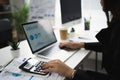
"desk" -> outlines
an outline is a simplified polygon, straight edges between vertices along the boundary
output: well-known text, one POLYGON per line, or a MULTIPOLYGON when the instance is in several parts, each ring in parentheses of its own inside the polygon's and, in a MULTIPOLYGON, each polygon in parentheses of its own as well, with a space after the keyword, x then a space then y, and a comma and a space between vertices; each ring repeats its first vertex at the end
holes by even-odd
MULTIPOLYGON (((68 59, 65 63, 71 67, 71 68, 75 68, 80 62, 84 60, 89 53, 91 51, 82 49, 78 51, 73 55, 73 56, 68 59), (75 62, 73 62, 74 59, 75 62)), ((9 59, 13 59, 12 58, 10 51, 10 48, 12 47, 9 46, 1 49, 0 50, 0 63, 1 65, 5 65, 11 60, 9 59)), ((28 58, 31 57, 35 57, 35 55, 33 55, 28 44, 26 40, 21 42, 19 48, 20 46, 20 57, 24 57, 28 58)))
MULTIPOLYGON (((91 51, 82 49, 78 51, 73 55, 73 56, 68 59, 65 63, 72 68, 74 68, 86 58, 90 52, 91 51), (74 59, 75 62, 73 62, 74 59)), ((12 47, 9 46, 1 49, 0 50, 0 64, 3 65, 7 64, 10 60, 12 57, 10 52, 10 48, 12 47)), ((35 55, 33 55, 28 44, 26 40, 24 41, 22 41, 19 46, 20 48, 20 57, 35 57, 35 55)), ((86 36, 88 36, 89 33, 89 38, 87 39, 82 38, 84 39, 78 39, 78 35, 77 37, 74 37, 74 39, 80 41, 78 42, 84 41, 84 42, 88 41, 86 42, 90 41, 88 42, 92 41, 91 42, 95 41, 94 35, 96 34, 94 33, 89 31, 85 31, 83 32, 84 31, 79 31, 80 35, 80 37, 83 36, 81 37, 86 36)), ((60 42, 59 30, 55 29, 54 32, 55 30, 55 34, 57 38, 58 42, 60 42)), ((78 28, 77 30, 79 30, 78 28)))
MULTIPOLYGON (((76 68, 75 69, 79 68, 79 66, 82 62, 88 55, 90 51, 88 50, 82 49, 78 51, 77 51, 73 56, 68 59, 65 63, 66 64, 72 68, 76 68), (74 59, 74 63, 73 61, 74 59)), ((13 59, 12 58, 10 51, 10 48, 12 47, 9 46, 7 47, 6 47, 2 49, 0 49, 0 63, 1 65, 5 65, 11 60, 9 59, 13 59)), ((26 40, 21 42, 19 48, 20 46, 20 57, 24 57, 28 58, 31 57, 35 57, 35 54, 34 56, 30 50, 30 48, 26 40)))
MULTIPOLYGON (((79 50, 75 53, 75 54, 70 57, 65 63, 66 64, 72 68, 78 69, 80 66, 90 53, 92 51, 86 50, 84 48, 79 50)), ((10 48, 12 47, 9 46, 1 49, 0 50, 0 63, 1 65, 5 65, 9 62, 12 57, 10 52, 10 48)), ((35 57, 35 55, 33 55, 28 44, 26 40, 21 42, 19 48, 20 46, 20 57, 24 57, 28 58, 31 57, 35 57)), ((81 40, 80 38, 79 40, 81 40)))

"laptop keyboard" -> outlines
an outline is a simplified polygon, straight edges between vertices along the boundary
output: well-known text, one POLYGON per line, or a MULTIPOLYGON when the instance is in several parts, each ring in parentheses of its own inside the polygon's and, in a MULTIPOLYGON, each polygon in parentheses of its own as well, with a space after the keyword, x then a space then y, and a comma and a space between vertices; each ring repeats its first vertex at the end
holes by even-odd
POLYGON ((77 50, 72 51, 74 50, 70 51, 64 50, 59 48, 59 44, 57 44, 48 49, 43 52, 41 53, 43 54, 39 53, 41 54, 36 56, 41 57, 45 58, 43 57, 50 59, 50 60, 55 59, 59 59, 64 62, 68 59, 73 55, 74 55, 74 54, 77 50))

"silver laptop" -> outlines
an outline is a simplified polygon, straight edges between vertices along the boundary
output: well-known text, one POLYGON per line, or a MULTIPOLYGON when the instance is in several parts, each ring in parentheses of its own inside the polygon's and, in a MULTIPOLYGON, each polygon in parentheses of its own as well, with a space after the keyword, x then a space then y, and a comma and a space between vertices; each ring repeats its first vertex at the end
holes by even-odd
POLYGON ((41 20, 38 22, 39 21, 30 22, 22 24, 23 29, 25 33, 28 43, 31 49, 32 53, 40 57, 43 57, 51 59, 59 59, 63 61, 65 61, 71 57, 75 52, 76 51, 67 51, 60 49, 59 48, 59 43, 57 43, 57 40, 52 27, 49 22, 50 21, 45 20, 41 20))

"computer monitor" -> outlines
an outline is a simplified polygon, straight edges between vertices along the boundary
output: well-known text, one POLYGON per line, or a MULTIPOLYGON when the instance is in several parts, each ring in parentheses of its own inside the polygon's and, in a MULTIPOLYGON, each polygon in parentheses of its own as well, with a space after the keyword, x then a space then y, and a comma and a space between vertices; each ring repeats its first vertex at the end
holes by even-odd
POLYGON ((62 21, 62 26, 69 27, 77 24, 81 22, 82 14, 81 10, 82 12, 81 7, 81 0, 60 0, 61 12, 61 21, 62 19, 61 23, 62 21))

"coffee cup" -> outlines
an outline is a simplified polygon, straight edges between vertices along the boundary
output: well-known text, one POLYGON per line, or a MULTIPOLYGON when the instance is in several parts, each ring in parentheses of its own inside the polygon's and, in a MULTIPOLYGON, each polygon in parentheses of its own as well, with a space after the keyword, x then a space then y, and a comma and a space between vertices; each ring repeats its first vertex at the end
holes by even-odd
POLYGON ((60 39, 63 40, 67 40, 68 36, 68 32, 67 28, 60 28, 60 39))

